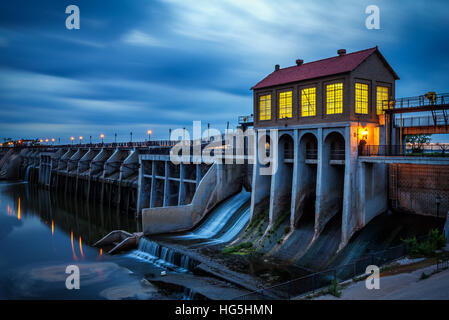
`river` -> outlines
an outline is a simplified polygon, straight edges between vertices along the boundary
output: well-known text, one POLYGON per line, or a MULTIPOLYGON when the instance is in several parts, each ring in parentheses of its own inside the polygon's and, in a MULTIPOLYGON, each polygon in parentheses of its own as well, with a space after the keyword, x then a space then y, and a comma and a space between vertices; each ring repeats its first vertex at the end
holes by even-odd
POLYGON ((23 182, 0 181, 0 299, 185 299, 189 296, 183 288, 167 290, 142 279, 146 276, 159 274, 165 269, 156 265, 139 261, 126 254, 110 256, 91 245, 112 230, 121 229, 131 232, 140 231, 139 221, 130 213, 118 212, 113 208, 90 204, 83 200, 75 199, 70 195, 65 196, 38 188, 23 182), (80 271, 80 288, 68 290, 66 286, 66 279, 71 275, 65 272, 68 265, 76 265, 80 271))

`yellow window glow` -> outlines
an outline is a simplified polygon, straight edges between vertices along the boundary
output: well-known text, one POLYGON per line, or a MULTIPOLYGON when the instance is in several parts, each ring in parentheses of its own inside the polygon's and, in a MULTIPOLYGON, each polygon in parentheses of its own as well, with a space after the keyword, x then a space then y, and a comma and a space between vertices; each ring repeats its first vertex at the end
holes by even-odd
POLYGON ((327 108, 327 114, 335 114, 342 113, 343 111, 343 83, 336 83, 334 84, 330 84, 326 86, 327 108))
POLYGON ((312 87, 314 88, 306 88, 301 90, 301 116, 305 117, 310 116, 315 116, 316 114, 316 88, 312 87))
POLYGON ((377 100, 376 98, 377 104, 377 115, 382 114, 384 113, 383 106, 383 101, 388 101, 389 99, 389 88, 387 87, 381 86, 377 86, 377 100))
POLYGON ((268 95, 264 95, 259 97, 259 119, 262 120, 270 120, 271 118, 271 96, 269 93, 268 95))
POLYGON ((364 114, 368 114, 368 86, 367 84, 359 83, 355 83, 355 112, 357 113, 364 114))
POLYGON ((287 118, 292 118, 292 91, 289 91, 285 92, 281 92, 279 95, 279 117, 280 119, 287 118))

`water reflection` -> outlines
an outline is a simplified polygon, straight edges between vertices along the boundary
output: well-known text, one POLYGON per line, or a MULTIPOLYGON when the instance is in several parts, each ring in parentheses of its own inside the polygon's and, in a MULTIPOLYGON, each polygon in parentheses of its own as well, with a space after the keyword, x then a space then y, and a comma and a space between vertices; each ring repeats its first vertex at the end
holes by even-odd
POLYGON ((139 283, 143 273, 130 273, 128 269, 134 266, 122 264, 120 257, 105 255, 101 249, 93 248, 92 244, 111 231, 117 229, 124 229, 131 232, 139 231, 139 223, 135 218, 110 208, 92 204, 80 199, 73 199, 70 195, 64 196, 23 183, 7 183, 0 181, 0 299, 33 298, 69 298, 84 299, 106 297, 101 292, 117 286, 134 286, 139 283), (53 280, 65 278, 65 266, 72 264, 82 265, 84 269, 84 283, 84 289, 76 294, 67 292, 64 280, 60 283, 53 280), (99 277, 94 281, 86 281, 87 277, 99 277), (105 274, 104 268, 112 271, 105 274))
POLYGON ((75 238, 82 238, 82 241, 90 245, 111 231, 118 229, 122 229, 132 232, 140 231, 138 222, 132 215, 128 215, 113 208, 109 208, 74 198, 70 195, 62 195, 38 188, 36 186, 25 184, 2 186, 1 192, 17 199, 17 203, 7 203, 7 215, 16 216, 19 220, 24 217, 37 215, 46 224, 51 226, 51 230, 53 237, 55 232, 55 225, 60 229, 68 233, 72 232, 75 238), (17 193, 20 193, 21 197, 17 197, 17 193))

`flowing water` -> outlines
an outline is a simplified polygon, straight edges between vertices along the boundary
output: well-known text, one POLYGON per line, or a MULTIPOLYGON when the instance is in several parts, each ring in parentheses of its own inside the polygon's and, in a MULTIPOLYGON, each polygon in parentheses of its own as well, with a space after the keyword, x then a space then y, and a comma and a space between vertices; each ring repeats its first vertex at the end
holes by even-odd
POLYGON ((125 256, 137 259, 154 265, 158 267, 164 268, 178 272, 183 273, 187 273, 191 267, 189 256, 177 254, 174 250, 160 245, 156 242, 149 240, 145 238, 141 238, 138 249, 134 250, 130 253, 125 256))
POLYGON ((187 272, 191 262, 154 243, 142 241, 139 252, 147 252, 146 256, 139 255, 137 259, 126 254, 111 256, 91 245, 112 230, 121 229, 131 232, 140 231, 139 220, 115 209, 87 203, 70 195, 66 197, 36 187, 23 182, 0 181, 0 299, 187 299, 194 294, 182 287, 177 291, 163 290, 156 285, 141 279, 153 275, 159 275, 163 272, 187 272), (78 266, 80 271, 80 290, 67 290, 66 285, 67 274, 65 269, 70 265, 78 266))
POLYGON ((229 198, 219 205, 208 215, 203 223, 193 231, 183 235, 171 237, 172 239, 183 240, 203 240, 202 245, 228 242, 236 237, 249 221, 250 215, 249 201, 252 194, 243 189, 241 192, 229 198))

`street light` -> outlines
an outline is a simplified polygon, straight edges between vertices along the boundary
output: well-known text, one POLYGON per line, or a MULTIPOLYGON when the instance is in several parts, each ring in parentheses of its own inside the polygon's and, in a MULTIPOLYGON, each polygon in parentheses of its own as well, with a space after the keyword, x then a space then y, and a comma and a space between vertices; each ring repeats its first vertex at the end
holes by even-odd
POLYGON ((102 141, 102 144, 104 144, 104 137, 105 135, 104 134, 100 134, 100 137, 102 141))
POLYGON ((48 143, 49 141, 48 137, 47 139, 46 137, 45 142, 48 143))
POLYGON ((72 140, 72 146, 73 144, 75 139, 72 135, 72 137, 70 137, 71 142, 72 140))
POLYGON ((148 136, 148 141, 150 141, 151 137, 152 131, 150 128, 147 132, 148 136))
POLYGON ((80 146, 83 139, 83 137, 81 135, 79 138, 80 144, 80 146))
POLYGON ((441 203, 441 199, 440 195, 437 195, 435 199, 435 201, 437 209, 437 217, 439 217, 439 208, 441 203))

